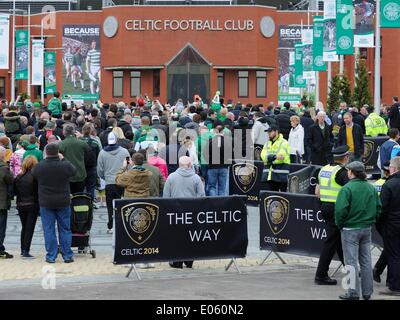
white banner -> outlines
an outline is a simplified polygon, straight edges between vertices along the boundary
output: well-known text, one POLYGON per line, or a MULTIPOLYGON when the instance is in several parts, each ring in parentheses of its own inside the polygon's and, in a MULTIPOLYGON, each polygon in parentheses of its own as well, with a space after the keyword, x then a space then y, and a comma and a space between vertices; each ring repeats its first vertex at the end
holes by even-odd
POLYGON ((10 19, 9 15, 1 14, 0 15, 0 65, 0 69, 9 69, 9 42, 10 38, 9 33, 9 25, 10 19))
POLYGON ((44 77, 44 41, 42 40, 32 40, 32 85, 43 85, 44 77))
POLYGON ((339 61, 339 57, 336 53, 336 0, 325 0, 324 5, 324 19, 323 42, 323 61, 330 62, 335 61, 339 61))
POLYGON ((336 19, 336 0, 325 0, 324 3, 324 19, 336 19))
POLYGON ((309 45, 313 44, 313 29, 303 29, 302 32, 302 43, 305 45, 309 45))

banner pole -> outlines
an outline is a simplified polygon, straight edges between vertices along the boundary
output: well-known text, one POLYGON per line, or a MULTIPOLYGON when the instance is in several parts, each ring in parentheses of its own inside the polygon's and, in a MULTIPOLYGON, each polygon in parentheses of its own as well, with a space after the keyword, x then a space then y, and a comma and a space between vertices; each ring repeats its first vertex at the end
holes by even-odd
POLYGON ((330 84, 332 76, 332 71, 331 64, 332 64, 329 60, 328 65, 328 70, 327 85, 327 92, 328 96, 330 92, 330 84))
POLYGON ((16 8, 16 4, 15 0, 13 2, 13 17, 12 36, 12 67, 11 85, 11 100, 14 104, 15 102, 15 56, 15 27, 16 29, 15 21, 16 17, 15 14, 16 8))
POLYGON ((381 45, 380 40, 380 0, 376 0, 376 18, 375 25, 376 23, 375 42, 375 62, 374 71, 375 69, 374 78, 374 109, 375 113, 380 114, 380 108, 381 88, 380 90, 381 82, 381 62, 380 49, 381 45))
POLYGON ((131 264, 131 266, 126 276, 126 278, 129 278, 130 275, 133 270, 134 270, 135 273, 139 281, 141 281, 142 280, 136 268, 135 264, 131 264))
POLYGON ((343 78, 344 70, 344 55, 340 55, 340 68, 339 72, 341 80, 343 78))
MULTIPOLYGON (((43 19, 42 17, 41 24, 41 39, 43 43, 42 42, 43 48, 43 55, 44 53, 44 47, 45 49, 44 41, 44 37, 43 32, 44 34, 43 25, 43 19)), ((44 104, 44 79, 42 79, 41 90, 41 103, 44 104)), ((44 69, 44 64, 43 67, 44 69)))
POLYGON ((31 20, 30 3, 28 6, 28 63, 27 88, 27 94, 32 101, 31 96, 31 46, 30 48, 31 43, 30 39, 31 31, 31 20))
POLYGON ((241 274, 242 273, 238 266, 236 262, 236 259, 234 258, 232 258, 229 263, 225 268, 225 271, 228 271, 232 265, 233 264, 238 272, 239 273, 241 274))

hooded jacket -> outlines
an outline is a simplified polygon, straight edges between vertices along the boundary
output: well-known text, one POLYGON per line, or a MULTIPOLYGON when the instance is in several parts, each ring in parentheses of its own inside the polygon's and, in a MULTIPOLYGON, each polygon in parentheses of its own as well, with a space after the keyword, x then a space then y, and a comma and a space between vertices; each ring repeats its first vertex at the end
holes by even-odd
POLYGON ((120 186, 124 188, 124 198, 135 198, 150 197, 150 180, 152 176, 151 172, 143 167, 139 166, 135 166, 128 170, 124 169, 120 169, 117 173, 115 183, 120 186))
POLYGON ((116 184, 115 180, 118 172, 121 168, 125 159, 130 156, 129 152, 125 149, 117 145, 112 145, 104 148, 99 154, 97 162, 97 173, 99 177, 106 181, 106 185, 116 184))
POLYGON ((204 197, 205 195, 204 186, 202 182, 200 177, 196 174, 193 168, 179 168, 173 173, 169 175, 164 187, 163 198, 189 198, 204 197))
POLYGON ((23 155, 22 162, 24 161, 26 157, 31 156, 37 157, 35 158, 39 161, 41 161, 43 158, 43 152, 34 144, 30 144, 27 148, 24 154, 23 155))

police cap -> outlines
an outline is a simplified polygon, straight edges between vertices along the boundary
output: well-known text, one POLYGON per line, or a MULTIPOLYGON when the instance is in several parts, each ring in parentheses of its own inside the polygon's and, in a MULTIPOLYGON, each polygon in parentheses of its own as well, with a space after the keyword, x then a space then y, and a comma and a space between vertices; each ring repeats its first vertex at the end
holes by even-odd
POLYGON ((349 154, 349 147, 347 145, 343 145, 343 146, 336 147, 332 152, 334 158, 341 158, 349 154))

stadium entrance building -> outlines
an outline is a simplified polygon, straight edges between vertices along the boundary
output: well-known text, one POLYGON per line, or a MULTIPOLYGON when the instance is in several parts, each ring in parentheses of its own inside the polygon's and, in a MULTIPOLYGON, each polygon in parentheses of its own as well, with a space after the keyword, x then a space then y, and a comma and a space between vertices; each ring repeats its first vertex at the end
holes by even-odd
MULTIPOLYGON (((290 32, 282 26, 307 24, 307 12, 297 11, 280 11, 273 7, 254 6, 116 6, 86 11, 59 11, 44 19, 44 32, 46 52, 56 51, 56 62, 54 71, 55 89, 67 97, 77 100, 83 99, 92 101, 99 97, 103 102, 132 101, 139 95, 147 95, 165 102, 173 103, 179 98, 191 102, 197 93, 208 103, 219 89, 223 98, 244 103, 261 103, 266 104, 270 101, 278 102, 278 82, 280 81, 278 51, 280 32, 290 32)), ((390 103, 391 96, 400 93, 400 57, 390 52, 398 52, 399 29, 384 29, 382 33, 382 77, 387 79, 382 84, 383 101, 390 103), (398 69, 394 73, 393 65, 398 69)), ((10 98, 11 71, 0 69, 0 94, 3 90, 6 98, 10 98)), ((326 72, 320 72, 319 83, 320 100, 326 103, 327 85, 326 72)), ((370 74, 371 92, 373 81, 373 61, 374 49, 365 49, 365 57, 370 74)), ((354 73, 354 56, 347 56, 344 69, 352 81, 354 73)), ((31 25, 40 25, 43 15, 37 14, 31 16, 31 25)), ((17 92, 26 92, 26 80, 17 81, 17 92)), ((40 87, 32 86, 32 100, 40 98, 40 87)), ((27 16, 17 16, 16 25, 27 25, 27 16)), ((32 37, 40 38, 40 28, 31 28, 32 37)), ((332 63, 333 76, 338 72, 338 63, 332 63)))

